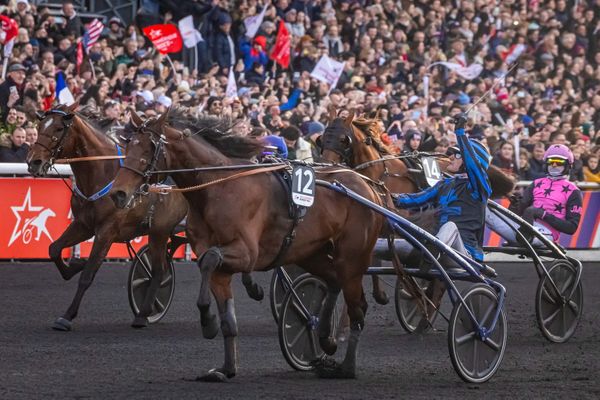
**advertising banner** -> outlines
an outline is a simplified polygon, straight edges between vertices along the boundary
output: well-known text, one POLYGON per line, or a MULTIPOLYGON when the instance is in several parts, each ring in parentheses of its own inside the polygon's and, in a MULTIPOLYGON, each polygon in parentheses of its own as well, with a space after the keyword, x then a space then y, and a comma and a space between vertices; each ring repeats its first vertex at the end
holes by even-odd
MULTIPOLYGON (((61 235, 70 223, 69 213, 71 192, 61 180, 55 179, 9 178, 0 178, 0 242, 0 258, 48 258, 48 246, 61 235)), ((65 257, 70 254, 63 253, 65 257)))

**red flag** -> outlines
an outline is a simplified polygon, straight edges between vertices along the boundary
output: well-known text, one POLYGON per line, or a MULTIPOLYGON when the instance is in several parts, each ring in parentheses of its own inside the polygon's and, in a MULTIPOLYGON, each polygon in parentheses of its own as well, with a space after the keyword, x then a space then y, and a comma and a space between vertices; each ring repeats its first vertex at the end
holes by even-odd
POLYGON ((178 52, 182 49, 182 38, 179 31, 175 25, 169 24, 158 24, 143 28, 144 34, 150 39, 160 53, 163 54, 178 52))
POLYGON ((15 20, 8 17, 4 15, 0 15, 0 20, 1 24, 2 34, 0 37, 0 43, 6 43, 17 36, 19 27, 17 22, 15 20))
POLYGON ((80 67, 83 61, 84 56, 83 51, 83 43, 81 39, 81 38, 77 40, 77 45, 76 64, 77 74, 80 74, 80 67))
POLYGON ((277 35, 275 44, 272 52, 271 53, 271 59, 280 64, 283 68, 288 68, 290 61, 290 56, 291 40, 290 35, 284 22, 280 21, 279 29, 277 35))

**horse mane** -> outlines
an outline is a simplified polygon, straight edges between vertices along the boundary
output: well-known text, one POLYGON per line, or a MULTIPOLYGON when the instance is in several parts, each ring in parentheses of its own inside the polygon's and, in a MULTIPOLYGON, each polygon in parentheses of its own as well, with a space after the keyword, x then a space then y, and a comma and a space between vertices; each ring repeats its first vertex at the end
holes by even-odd
POLYGON ((487 172, 490 183, 492 190, 491 198, 498 198, 506 196, 513 191, 516 183, 514 179, 502 172, 499 168, 494 165, 490 165, 487 172))
POLYGON ((192 138, 198 141, 204 140, 227 157, 248 159, 261 154, 264 150, 264 143, 260 140, 254 138, 238 135, 233 132, 236 125, 230 118, 205 115, 195 116, 189 115, 185 109, 177 107, 169 110, 167 117, 167 123, 172 127, 181 131, 188 131, 192 138))
POLYGON ((377 128, 377 119, 369 119, 364 117, 360 117, 352 120, 352 125, 360 130, 372 139, 373 145, 378 151, 381 155, 389 155, 393 153, 389 147, 382 142, 381 137, 381 132, 377 128))
POLYGON ((117 135, 111 135, 112 120, 103 117, 100 113, 97 108, 89 106, 82 106, 75 113, 81 120, 91 128, 96 137, 100 138, 100 140, 107 139, 107 143, 114 143, 122 146, 124 145, 117 135))

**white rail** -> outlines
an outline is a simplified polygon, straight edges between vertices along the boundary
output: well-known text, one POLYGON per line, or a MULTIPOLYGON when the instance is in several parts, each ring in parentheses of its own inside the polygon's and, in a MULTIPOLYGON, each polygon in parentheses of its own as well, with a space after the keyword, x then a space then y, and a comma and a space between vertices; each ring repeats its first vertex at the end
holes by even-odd
MULTIPOLYGON (((0 175, 25 175, 29 176, 28 167, 26 163, 0 163, 0 175)), ((72 175, 72 171, 70 165, 57 164, 47 172, 50 175, 72 175)))

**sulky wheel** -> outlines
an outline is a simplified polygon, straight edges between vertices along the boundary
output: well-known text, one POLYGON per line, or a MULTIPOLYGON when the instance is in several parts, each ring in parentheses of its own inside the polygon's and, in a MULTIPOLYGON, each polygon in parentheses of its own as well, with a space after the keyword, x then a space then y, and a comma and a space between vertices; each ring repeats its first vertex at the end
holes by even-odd
POLYGON ((583 308, 583 290, 581 280, 577 280, 577 271, 570 262, 563 260, 556 260, 548 270, 548 275, 543 275, 539 282, 536 294, 536 314, 539 327, 543 335, 550 341, 557 343, 566 342, 574 333, 581 317, 583 308))
MULTIPOLYGON (((414 300, 414 298, 406 289, 402 281, 399 277, 396 284, 395 299, 395 304, 396 314, 401 325, 406 332, 413 333, 417 330, 419 323, 424 316, 423 313, 414 300)), ((431 282, 425 279, 419 278, 411 278, 420 286, 426 294, 428 287, 431 282)), ((431 317, 431 324, 433 324, 438 314, 437 309, 431 317)))
MULTIPOLYGON (((272 276, 270 284, 270 306, 273 317, 276 323, 278 322, 279 314, 281 307, 281 305, 284 300, 287 293, 283 284, 279 278, 276 270, 274 270, 272 276)), ((291 279, 292 282, 299 276, 304 273, 304 270, 299 267, 295 265, 289 265, 283 267, 285 271, 291 279)))
MULTIPOLYGON (((320 279, 310 274, 303 274, 294 281, 293 290, 287 293, 281 305, 279 324, 279 341, 282 352, 287 362, 296 370, 307 371, 313 369, 311 362, 322 357, 324 353, 319 344, 318 329, 318 318, 327 293, 326 284, 320 279)), ((334 325, 338 318, 334 311, 333 319, 334 325)), ((335 333, 336 327, 332 326, 335 333)))
MULTIPOLYGON (((140 307, 144 300, 152 275, 152 268, 150 260, 148 244, 138 251, 130 268, 128 279, 128 295, 130 306, 135 316, 138 315, 140 307)), ((167 254, 167 268, 166 275, 161 284, 151 313, 148 317, 148 323, 155 323, 162 319, 167 312, 173 299, 175 283, 175 271, 172 259, 167 254)))
POLYGON ((490 329, 498 306, 498 298, 495 292, 488 286, 484 284, 476 284, 463 292, 464 305, 460 300, 456 302, 450 318, 448 336, 450 358, 457 373, 465 381, 471 383, 483 383, 492 377, 499 367, 503 357, 507 340, 507 324, 504 309, 500 312, 494 331, 484 333, 483 338, 470 316, 471 312, 480 326, 490 329))

